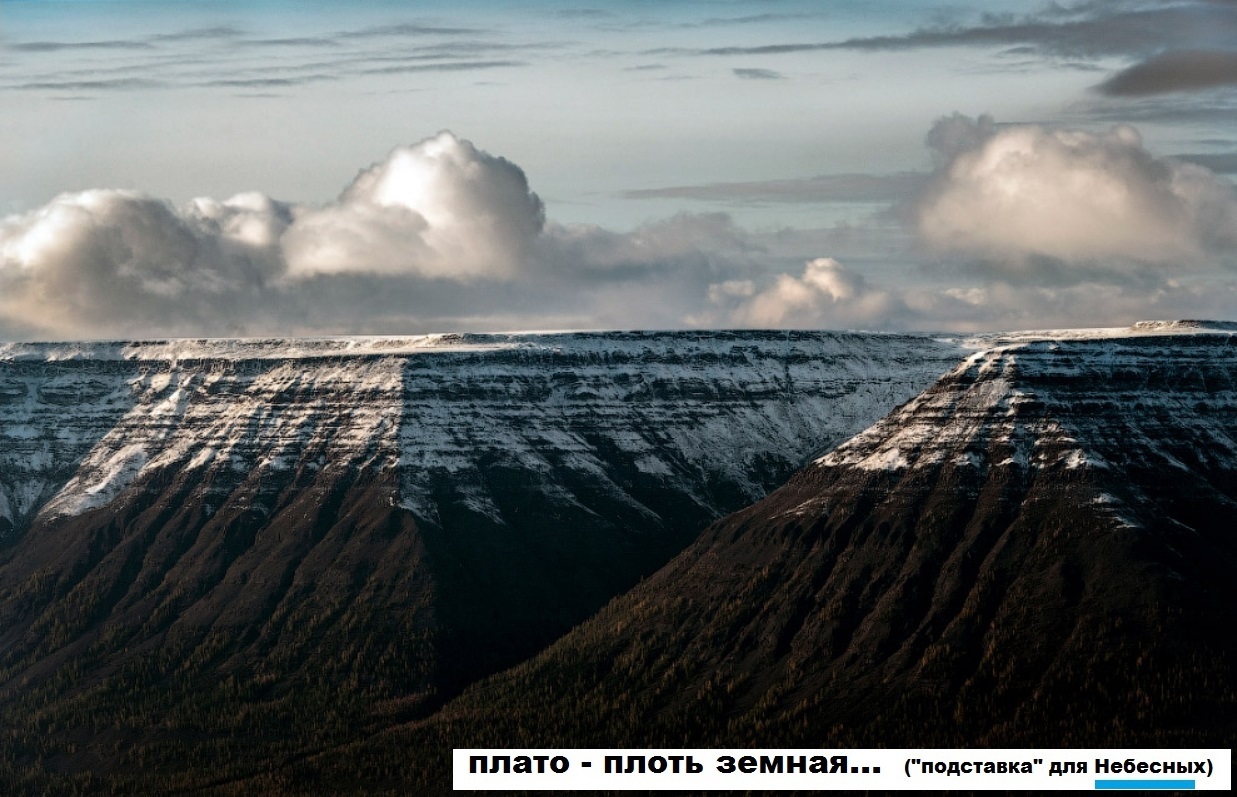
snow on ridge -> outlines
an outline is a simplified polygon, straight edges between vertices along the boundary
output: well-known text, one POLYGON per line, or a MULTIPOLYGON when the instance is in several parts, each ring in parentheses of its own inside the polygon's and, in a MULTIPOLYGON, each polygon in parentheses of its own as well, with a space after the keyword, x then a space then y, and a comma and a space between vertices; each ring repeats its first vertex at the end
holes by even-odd
POLYGON ((1141 321, 1127 327, 1027 330, 980 333, 968 336, 941 335, 937 333, 893 333, 848 331, 726 330, 638 330, 536 331, 489 333, 452 333, 299 337, 199 338, 124 341, 0 342, 0 362, 25 360, 58 361, 87 360, 111 361, 128 360, 147 361, 293 359, 340 356, 371 356, 494 351, 508 349, 556 350, 563 347, 623 350, 684 345, 693 341, 704 347, 741 338, 775 339, 781 337, 791 341, 805 336, 927 338, 973 350, 1033 341, 1107 339, 1162 335, 1229 334, 1237 331, 1236 321, 1186 320, 1141 321))
MULTIPOLYGON (((848 437, 903 400, 924 388, 951 366, 961 351, 923 336, 881 336, 847 333, 757 331, 753 332, 657 332, 559 333, 536 337, 536 356, 514 359, 480 357, 431 369, 409 368, 400 438, 401 506, 435 521, 434 485, 444 477, 470 502, 482 506, 486 485, 478 467, 482 451, 529 475, 530 488, 571 503, 558 480, 568 473, 567 483, 590 484, 625 503, 625 481, 654 478, 692 493, 703 506, 714 500, 696 484, 704 472, 753 500, 765 494, 760 461, 780 460, 793 467, 820 445, 848 437), (439 386, 469 387, 467 402, 438 402, 439 386)), ((637 504, 628 504, 633 512, 647 511, 637 504)))
POLYGON ((1156 320, 1135 322, 1130 328, 1131 332, 1138 334, 1159 334, 1163 333, 1182 334, 1205 333, 1221 333, 1237 331, 1237 321, 1185 319, 1181 320, 1163 321, 1156 320))
POLYGON ((909 471, 926 467, 1011 467, 1034 470, 1056 468, 1074 472, 1118 469, 1124 466, 1189 469, 1217 457, 1237 468, 1237 347, 1231 346, 1224 322, 1144 322, 1133 332, 1063 336, 1004 343, 971 354, 936 384, 872 426, 814 461, 819 467, 849 467, 867 471, 909 471))
POLYGON ((79 360, 122 361, 246 360, 276 360, 342 356, 400 355, 440 350, 463 351, 483 351, 505 348, 515 345, 501 340, 485 340, 469 335, 433 334, 414 336, 357 336, 302 338, 194 338, 138 341, 17 343, 0 344, 0 361, 40 360, 50 362, 79 360))
POLYGON ((919 333, 889 333, 834 331, 739 330, 614 330, 481 333, 439 333, 415 335, 374 335, 303 337, 194 338, 124 341, 0 342, 0 362, 29 361, 57 362, 78 360, 115 361, 275 360, 351 356, 393 356, 442 353, 467 353, 522 349, 549 351, 568 350, 625 351, 629 352, 653 350, 664 352, 688 347, 717 348, 728 347, 738 340, 784 340, 789 343, 804 339, 927 338, 919 333))
POLYGON ((970 349, 985 349, 1006 345, 1038 341, 1114 339, 1169 335, 1230 334, 1237 332, 1237 321, 1183 319, 1179 320, 1153 320, 1139 321, 1127 327, 1070 328, 1061 329, 1023 330, 983 333, 955 339, 964 347, 970 349))

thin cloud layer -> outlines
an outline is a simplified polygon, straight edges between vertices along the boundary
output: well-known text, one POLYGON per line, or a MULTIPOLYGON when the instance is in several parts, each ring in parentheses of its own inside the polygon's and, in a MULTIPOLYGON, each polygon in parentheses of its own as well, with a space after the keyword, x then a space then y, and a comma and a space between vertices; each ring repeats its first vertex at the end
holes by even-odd
POLYGON ((1237 245, 1237 200, 1231 184, 1198 165, 1152 155, 1144 147, 1135 128, 1120 125, 1103 134, 1033 125, 996 127, 989 118, 971 119, 957 115, 939 121, 928 137, 939 165, 933 181, 913 209, 914 223, 924 242, 935 252, 977 258, 1022 267, 1040 257, 1072 263, 1116 260, 1181 266, 1232 254, 1237 245))
POLYGON ((633 190, 623 192, 622 197, 629 199, 680 199, 722 202, 810 203, 815 202, 893 203, 922 187, 927 175, 916 172, 899 172, 890 174, 841 174, 821 175, 809 178, 718 183, 633 190))
POLYGON ((527 66, 527 61, 511 58, 512 53, 542 54, 561 45, 548 42, 506 42, 487 39, 495 32, 482 29, 402 23, 358 28, 345 31, 323 30, 312 35, 294 36, 265 35, 230 25, 200 27, 108 40, 11 40, 4 43, 4 51, 14 56, 0 88, 56 95, 61 92, 101 92, 192 89, 199 88, 293 87, 340 81, 364 81, 371 76, 468 72, 527 66), (133 79, 98 78, 99 59, 105 55, 120 67, 106 66, 133 74, 133 79))
POLYGON ((969 24, 959 21, 924 27, 901 34, 858 37, 836 41, 792 42, 714 47, 679 53, 719 56, 761 55, 766 56, 832 50, 849 50, 877 52, 956 47, 1022 47, 1041 54, 1069 58, 1096 58, 1110 56, 1146 56, 1166 47, 1230 46, 1232 33, 1237 23, 1237 6, 1231 3, 1190 0, 1169 4, 1123 0, 1101 0, 1070 5, 1051 4, 1043 11, 1024 15, 984 14, 969 24))
POLYGON ((1169 93, 1197 91, 1226 86, 1237 86, 1237 50, 1185 50, 1162 53, 1117 73, 1099 85, 1098 90, 1107 96, 1144 96, 1169 93))
POLYGON ((734 68, 732 71, 735 76, 743 79, 756 80, 775 80, 782 79, 783 75, 777 71, 763 68, 734 68))

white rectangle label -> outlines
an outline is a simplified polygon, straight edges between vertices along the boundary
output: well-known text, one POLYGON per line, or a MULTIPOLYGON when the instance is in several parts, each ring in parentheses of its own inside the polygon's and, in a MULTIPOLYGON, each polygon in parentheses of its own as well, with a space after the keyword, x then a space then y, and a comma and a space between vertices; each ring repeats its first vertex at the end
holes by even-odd
POLYGON ((687 750, 619 749, 457 749, 453 751, 453 785, 455 790, 494 791, 521 790, 716 790, 1039 790, 1229 790, 1231 785, 1231 749, 979 749, 867 749, 833 750, 809 749, 687 750))

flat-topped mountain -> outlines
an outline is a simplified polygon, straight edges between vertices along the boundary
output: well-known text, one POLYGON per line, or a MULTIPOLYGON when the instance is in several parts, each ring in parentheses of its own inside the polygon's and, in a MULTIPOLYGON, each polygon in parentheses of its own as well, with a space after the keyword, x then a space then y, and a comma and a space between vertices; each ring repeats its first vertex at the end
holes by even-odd
POLYGON ((0 351, 0 473, 7 525, 0 549, 0 785, 14 791, 259 794, 445 792, 452 747, 1227 746, 1237 728, 1237 581, 1237 330, 1218 322, 1147 322, 1128 329, 1003 333, 953 343, 924 337, 815 333, 634 333, 125 344, 13 344, 0 351))
POLYGON ((921 336, 795 332, 634 332, 281 340, 15 344, 0 345, 0 725, 0 761, 47 761, 51 771, 135 773, 179 768, 190 748, 224 770, 247 755, 291 755, 386 722, 422 715, 471 680, 531 655, 679 552, 706 524, 763 496, 811 457, 859 431, 949 369, 962 354, 956 345, 921 336), (265 739, 261 753, 237 752, 245 737, 265 739), (143 763, 118 751, 140 748, 143 763))

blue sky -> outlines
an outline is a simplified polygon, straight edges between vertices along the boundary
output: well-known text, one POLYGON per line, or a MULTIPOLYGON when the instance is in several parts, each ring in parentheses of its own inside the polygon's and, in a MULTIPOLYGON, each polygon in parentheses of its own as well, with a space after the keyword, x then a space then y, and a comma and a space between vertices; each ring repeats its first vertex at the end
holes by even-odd
POLYGON ((320 2, 146 2, 138 0, 6 0, 0 10, 0 333, 8 337, 343 332, 611 326, 797 326, 960 329, 1126 323, 1146 315, 1236 315, 1233 176, 1237 163, 1237 4, 1215 0, 952 4, 759 2, 494 3, 320 2), (364 193, 354 182, 366 169, 390 181, 417 179, 437 193, 364 193), (475 179, 506 180, 517 171, 539 208, 475 179), (523 257, 482 262, 497 242, 523 257), (465 246, 450 231, 464 229, 485 245, 465 246), (444 210, 488 220, 481 228, 444 210))

